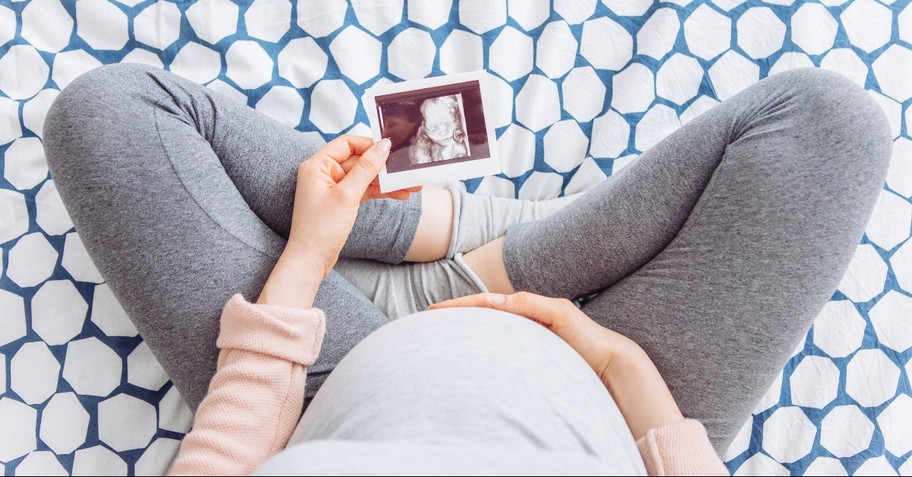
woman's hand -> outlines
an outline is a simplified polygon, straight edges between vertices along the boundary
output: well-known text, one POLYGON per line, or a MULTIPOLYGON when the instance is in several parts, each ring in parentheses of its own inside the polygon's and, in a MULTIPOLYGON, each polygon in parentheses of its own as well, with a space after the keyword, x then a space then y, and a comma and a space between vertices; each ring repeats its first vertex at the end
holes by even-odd
POLYGON ((481 307, 498 309, 526 317, 548 328, 577 351, 603 381, 609 376, 613 366, 617 364, 618 358, 638 351, 639 347, 636 343, 620 334, 599 325, 568 300, 546 297, 526 292, 521 292, 509 295, 483 293, 454 299, 431 305, 430 309, 453 307, 481 307))
POLYGON ((390 142, 387 138, 373 145, 370 138, 346 135, 335 139, 299 166, 291 228, 286 248, 276 265, 259 298, 258 303, 310 308, 320 282, 330 273, 354 225, 360 204, 368 199, 379 198, 408 199, 411 192, 418 191, 421 187, 382 194, 376 178, 389 156, 390 142))
POLYGON ((294 208, 290 233, 286 250, 300 261, 305 261, 324 278, 331 270, 354 225, 360 204, 370 198, 381 198, 408 199, 410 191, 401 190, 381 195, 376 179, 389 155, 390 141, 386 138, 371 146, 371 139, 346 135, 332 141, 298 167, 294 208))
POLYGON ((648 430, 670 424, 681 422, 684 418, 668 388, 654 364, 642 348, 627 337, 601 326, 580 310, 569 300, 546 297, 526 292, 507 295, 485 293, 458 298, 431 305, 430 309, 453 307, 480 307, 497 309, 523 316, 539 323, 549 329, 566 342, 588 363, 608 389, 625 419, 635 439, 643 438, 648 430))

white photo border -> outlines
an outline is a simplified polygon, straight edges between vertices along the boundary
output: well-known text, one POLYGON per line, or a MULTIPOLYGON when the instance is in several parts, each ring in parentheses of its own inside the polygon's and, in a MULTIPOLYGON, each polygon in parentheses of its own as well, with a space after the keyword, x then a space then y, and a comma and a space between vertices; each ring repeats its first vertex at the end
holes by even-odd
POLYGON ((381 126, 376 107, 376 97, 394 93, 399 93, 466 82, 478 81, 481 95, 482 109, 485 120, 485 127, 488 143, 489 157, 392 173, 388 172, 385 164, 379 175, 380 189, 384 193, 416 186, 494 175, 503 172, 499 158, 495 131, 490 117, 491 111, 488 96, 490 89, 486 72, 482 71, 461 73, 407 81, 372 87, 365 91, 363 103, 368 116, 374 141, 381 140, 381 126))

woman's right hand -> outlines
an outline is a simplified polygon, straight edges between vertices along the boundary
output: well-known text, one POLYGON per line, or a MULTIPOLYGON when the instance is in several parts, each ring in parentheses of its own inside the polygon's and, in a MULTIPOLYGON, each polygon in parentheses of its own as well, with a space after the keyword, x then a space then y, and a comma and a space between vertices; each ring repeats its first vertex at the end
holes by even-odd
POLYGON ((431 305, 430 309, 453 307, 478 307, 498 309, 528 318, 546 327, 567 343, 585 360, 606 386, 625 419, 635 439, 640 439, 651 429, 684 421, 683 417, 663 378, 644 350, 635 342, 621 334, 600 325, 566 299, 551 298, 526 292, 507 295, 484 293, 458 298, 431 305))
POLYGON ((286 252, 301 262, 305 262, 319 274, 321 279, 329 274, 354 225, 361 202, 373 198, 387 198, 406 199, 410 195, 408 191, 398 191, 388 194, 381 194, 376 179, 390 153, 390 141, 386 138, 374 144, 370 138, 345 135, 330 142, 299 165, 291 227, 286 252))
POLYGON ((262 291, 258 303, 307 308, 311 306, 320 282, 330 273, 355 223, 360 204, 368 199, 379 198, 407 199, 412 192, 421 188, 399 190, 386 194, 380 192, 377 177, 390 153, 390 141, 386 138, 375 144, 370 138, 345 135, 330 142, 299 165, 291 228, 286 247, 262 291))

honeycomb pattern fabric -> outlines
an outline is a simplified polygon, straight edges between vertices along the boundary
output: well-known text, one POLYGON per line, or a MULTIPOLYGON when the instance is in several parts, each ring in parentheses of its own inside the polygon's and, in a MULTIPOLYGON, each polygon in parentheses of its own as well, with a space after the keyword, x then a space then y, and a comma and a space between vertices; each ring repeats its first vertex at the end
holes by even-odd
POLYGON ((83 72, 103 64, 134 61, 162 67, 218 91, 299 130, 329 138, 343 132, 370 135, 360 99, 365 88, 386 82, 480 69, 489 71, 494 95, 492 116, 504 162, 504 174, 463 182, 471 193, 544 199, 584 190, 620 169, 676 128, 761 78, 791 68, 811 66, 837 70, 867 89, 889 118, 895 139, 893 163, 873 216, 840 287, 724 457, 736 474, 912 474, 912 242, 909 238, 912 215, 912 11, 909 0, 823 0, 819 3, 788 0, 643 1, 639 0, 256 0, 251 2, 119 0, 1 0, 0 5, 0 167, 0 472, 7 474, 158 474, 167 469, 192 416, 90 261, 48 174, 42 150, 43 117, 58 91, 83 72))

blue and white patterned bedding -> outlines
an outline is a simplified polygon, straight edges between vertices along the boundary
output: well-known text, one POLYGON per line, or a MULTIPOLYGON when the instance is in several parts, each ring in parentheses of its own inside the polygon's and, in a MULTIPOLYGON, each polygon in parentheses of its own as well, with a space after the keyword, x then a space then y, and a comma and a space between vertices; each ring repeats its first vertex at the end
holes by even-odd
POLYGON ((326 139, 344 131, 370 134, 360 100, 363 90, 375 83, 487 68, 496 88, 495 122, 506 169, 503 175, 464 182, 470 192, 543 199, 586 189, 622 167, 674 129, 761 78, 792 67, 815 66, 837 70, 868 89, 890 119, 895 139, 893 163, 873 218, 838 290, 725 456, 731 471, 740 474, 912 474, 912 242, 909 238, 912 209, 912 11, 909 0, 824 0, 820 3, 785 0, 646 1, 642 0, 417 0, 282 0, 177 2, 142 0, 1 0, 0 9, 0 345, 0 470, 5 474, 161 474, 167 467, 192 419, 188 409, 128 320, 88 257, 49 177, 41 146, 43 117, 59 90, 82 72, 106 63, 139 62, 160 66, 204 84, 302 131, 319 131, 326 139))

